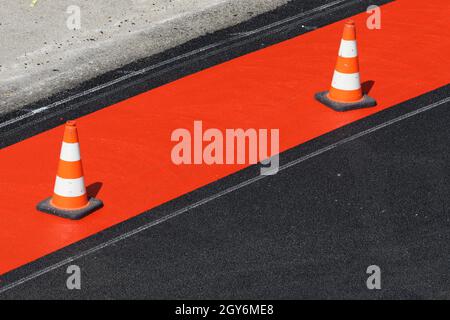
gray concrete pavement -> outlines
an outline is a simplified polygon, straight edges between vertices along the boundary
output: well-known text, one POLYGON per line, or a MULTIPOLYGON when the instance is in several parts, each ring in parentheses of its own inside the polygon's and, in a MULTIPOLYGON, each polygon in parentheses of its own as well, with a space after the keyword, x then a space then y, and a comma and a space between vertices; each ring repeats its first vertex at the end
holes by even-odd
POLYGON ((61 0, 57 1, 37 0, 35 6, 31 6, 32 0, 9 1, 0 0, 0 114, 16 109, 65 89, 71 88, 82 82, 141 58, 160 52, 197 37, 238 23, 288 2, 289 0, 98 0, 61 0), (76 7, 80 9, 80 28, 77 30, 76 7))

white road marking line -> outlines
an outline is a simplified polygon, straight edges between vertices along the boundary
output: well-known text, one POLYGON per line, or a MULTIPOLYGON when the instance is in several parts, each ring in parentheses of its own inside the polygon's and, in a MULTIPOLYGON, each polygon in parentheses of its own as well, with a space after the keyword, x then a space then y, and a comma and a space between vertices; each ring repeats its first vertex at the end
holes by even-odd
MULTIPOLYGON (((161 218, 143 225, 139 227, 91 248, 78 254, 68 258, 18 280, 10 284, 0 288, 0 294, 12 289, 20 285, 56 269, 67 264, 96 252, 104 248, 121 241, 166 221, 174 218, 181 214, 210 202, 223 196, 233 192, 253 183, 270 176, 271 175, 259 175, 215 194, 195 203, 173 212, 161 218)), ((284 170, 312 158, 334 149, 346 143, 350 142, 386 127, 446 103, 450 101, 450 96, 441 100, 405 114, 373 127, 362 131, 356 134, 329 145, 297 159, 280 166, 279 171, 284 170)))

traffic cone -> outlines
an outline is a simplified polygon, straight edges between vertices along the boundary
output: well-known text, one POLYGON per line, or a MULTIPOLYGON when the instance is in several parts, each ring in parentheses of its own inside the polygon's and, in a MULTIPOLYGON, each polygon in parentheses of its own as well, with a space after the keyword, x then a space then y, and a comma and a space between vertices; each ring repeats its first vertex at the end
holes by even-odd
POLYGON ((77 129, 75 121, 66 121, 65 130, 62 145, 53 196, 44 200, 37 205, 37 209, 43 212, 74 220, 78 220, 103 206, 102 201, 94 198, 88 198, 85 187, 78 137, 77 129))
POLYGON ((359 65, 356 38, 356 31, 354 21, 350 20, 345 23, 336 65, 332 81, 330 91, 320 92, 315 95, 316 99, 325 105, 337 111, 344 111, 375 106, 377 101, 362 92, 359 70, 359 65))

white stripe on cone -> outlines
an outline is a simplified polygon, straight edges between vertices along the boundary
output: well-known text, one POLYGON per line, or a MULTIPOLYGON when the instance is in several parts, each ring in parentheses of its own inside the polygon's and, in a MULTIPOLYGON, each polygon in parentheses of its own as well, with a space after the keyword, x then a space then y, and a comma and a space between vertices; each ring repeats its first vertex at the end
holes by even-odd
POLYGON ((80 152, 79 143, 69 143, 63 142, 62 145, 61 149, 60 158, 61 160, 69 162, 73 162, 80 161, 80 152))
POLYGON ((356 41, 354 40, 346 40, 342 39, 341 42, 339 51, 339 55, 340 57, 349 58, 353 58, 357 57, 358 54, 356 41))
POLYGON ((84 181, 84 177, 82 177, 75 179, 65 179, 58 176, 56 176, 55 186, 54 189, 54 193, 60 196, 65 197, 78 197, 83 195, 86 193, 84 181))
POLYGON ((359 73, 355 73, 349 74, 342 73, 335 70, 334 73, 332 83, 332 87, 336 88, 337 89, 349 91, 356 90, 360 89, 361 86, 359 73))

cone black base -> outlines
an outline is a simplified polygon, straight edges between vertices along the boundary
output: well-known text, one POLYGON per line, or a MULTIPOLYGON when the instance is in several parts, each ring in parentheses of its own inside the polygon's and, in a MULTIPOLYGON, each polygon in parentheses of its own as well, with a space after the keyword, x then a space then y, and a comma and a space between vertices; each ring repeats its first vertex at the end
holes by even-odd
POLYGON ((365 94, 360 101, 349 103, 336 102, 328 98, 328 90, 323 92, 315 93, 315 97, 318 101, 334 110, 339 112, 371 107, 376 106, 376 101, 372 98, 365 94))
POLYGON ((89 198, 89 205, 81 209, 73 210, 65 210, 57 208, 51 205, 50 200, 51 202, 51 197, 50 197, 38 203, 37 208, 38 210, 46 213, 73 220, 78 220, 103 207, 103 201, 93 198, 89 198))

